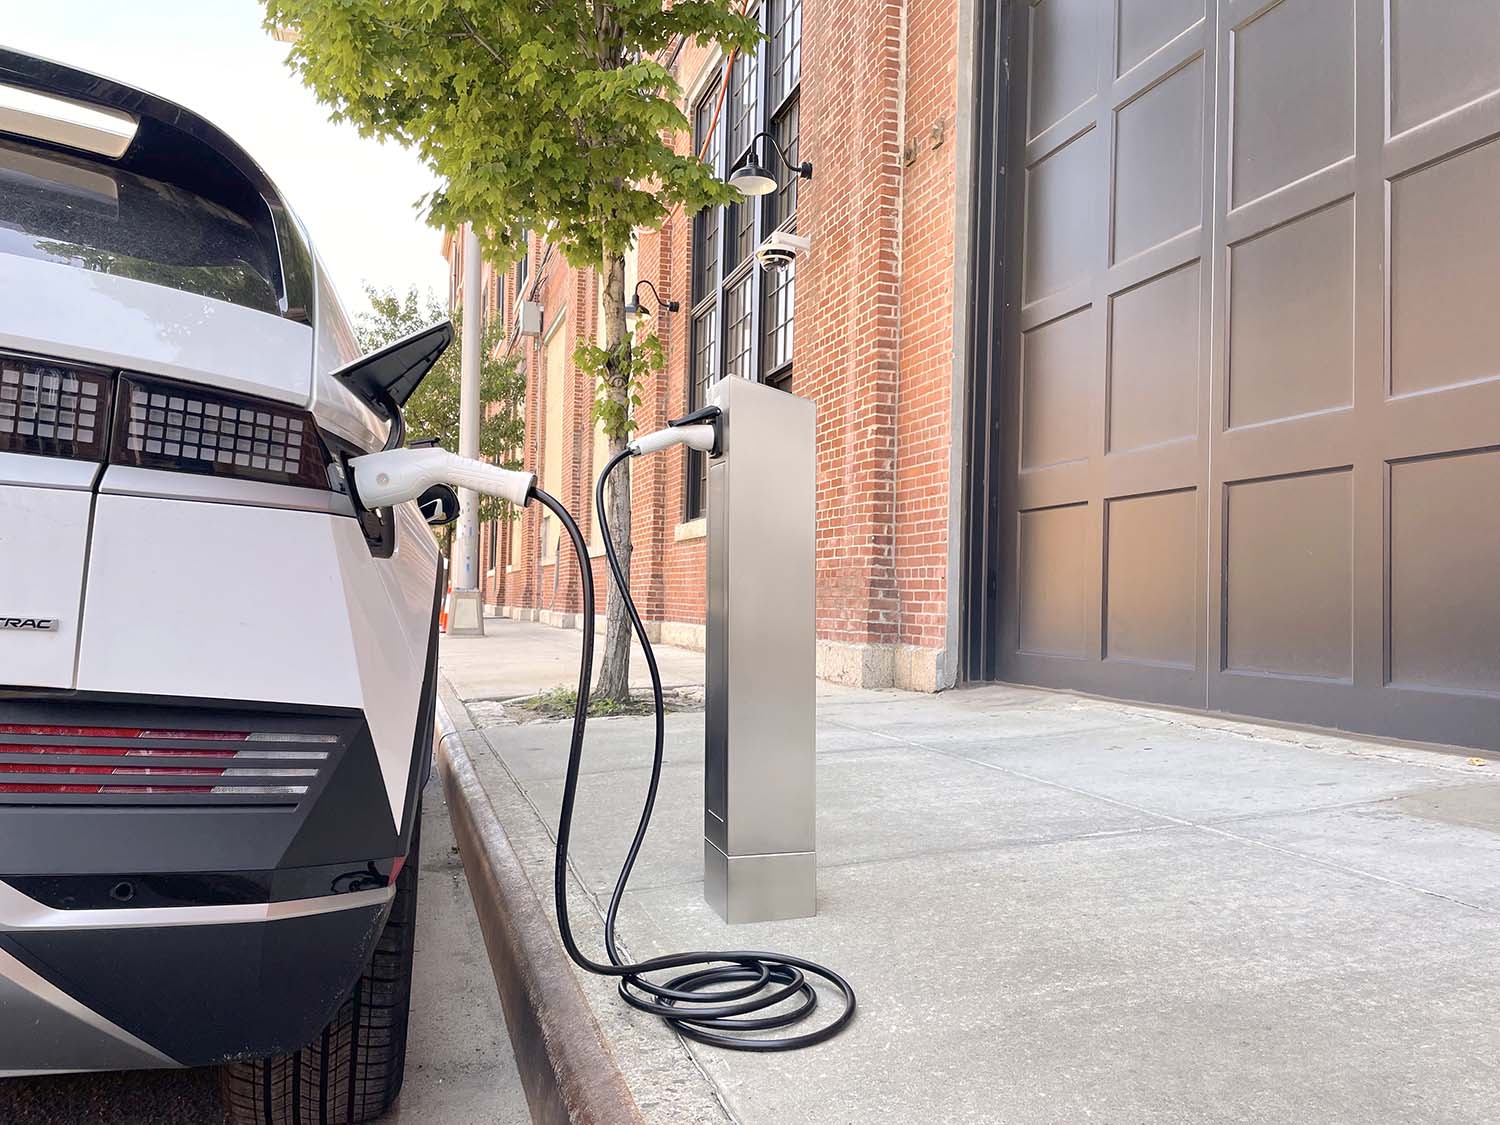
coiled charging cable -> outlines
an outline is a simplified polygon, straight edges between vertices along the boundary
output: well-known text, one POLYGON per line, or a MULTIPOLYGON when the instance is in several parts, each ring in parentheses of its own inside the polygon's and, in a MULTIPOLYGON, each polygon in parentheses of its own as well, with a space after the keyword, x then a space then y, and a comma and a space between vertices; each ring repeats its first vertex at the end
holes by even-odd
POLYGON ((586 542, 573 517, 557 499, 536 487, 531 494, 560 520, 578 559, 583 596, 583 636, 578 688, 556 843, 554 885, 559 931, 565 948, 575 964, 592 973, 619 978, 618 991, 627 1004, 658 1016, 689 1039, 733 1050, 768 1052, 806 1047, 832 1038, 852 1020, 857 1005, 854 990, 842 976, 825 966, 792 955, 755 951, 692 951, 626 964, 618 952, 616 937, 618 911, 652 817, 662 771, 665 723, 661 678, 651 642, 632 599, 609 532, 604 499, 605 484, 613 470, 633 453, 628 448, 612 458, 597 481, 595 506, 610 572, 644 653, 652 685, 655 719, 655 742, 650 780, 637 828, 618 877, 604 918, 604 947, 610 963, 595 962, 580 950, 571 930, 566 893, 567 862, 589 702, 595 628, 595 592, 586 542), (749 1034, 787 1028, 813 1015, 819 996, 810 978, 824 979, 842 995, 843 1011, 830 1023, 806 1033, 773 1037, 749 1034), (644 974, 691 968, 658 984, 644 974))

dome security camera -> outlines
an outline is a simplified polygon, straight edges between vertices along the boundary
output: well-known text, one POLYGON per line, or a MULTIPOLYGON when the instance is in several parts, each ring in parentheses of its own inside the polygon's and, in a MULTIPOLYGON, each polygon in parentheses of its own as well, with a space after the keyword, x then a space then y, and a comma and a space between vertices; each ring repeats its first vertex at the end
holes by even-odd
POLYGON ((799 253, 810 249, 810 238, 784 231, 778 230, 768 235, 756 249, 755 255, 762 269, 772 271, 784 269, 794 261, 799 253))

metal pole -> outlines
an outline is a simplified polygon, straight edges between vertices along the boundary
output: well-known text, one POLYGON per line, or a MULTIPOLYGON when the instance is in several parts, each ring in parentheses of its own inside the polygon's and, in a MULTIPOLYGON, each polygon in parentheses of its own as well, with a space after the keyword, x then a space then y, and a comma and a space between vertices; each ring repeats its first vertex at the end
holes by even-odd
MULTIPOLYGON (((478 239, 472 224, 465 224, 463 243, 463 269, 459 454, 470 459, 478 457, 479 431, 482 406, 479 389, 484 310, 482 303, 482 262, 478 239)), ((478 494, 470 489, 459 489, 460 513, 453 548, 453 591, 448 630, 450 635, 484 635, 482 596, 478 588, 478 494)))
POLYGON ((704 887, 706 900, 730 923, 809 917, 816 914, 815 765, 815 412, 812 402, 743 378, 721 378, 708 390, 709 403, 721 409, 721 451, 708 466, 704 887))

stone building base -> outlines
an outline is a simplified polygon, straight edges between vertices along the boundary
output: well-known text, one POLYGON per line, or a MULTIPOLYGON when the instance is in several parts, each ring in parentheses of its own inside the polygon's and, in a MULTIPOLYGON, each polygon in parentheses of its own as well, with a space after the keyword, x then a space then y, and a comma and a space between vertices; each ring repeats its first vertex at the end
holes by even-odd
MULTIPOLYGON (((921 692, 937 692, 953 685, 944 679, 944 649, 908 645, 886 645, 818 640, 815 671, 819 678, 831 682, 866 688, 892 688, 921 692)), ((668 621, 648 621, 645 626, 652 642, 697 651, 704 651, 706 627, 700 623, 668 621)), ((581 614, 524 607, 486 606, 488 615, 522 621, 537 622, 559 628, 581 629, 581 614)), ((596 630, 602 639, 606 622, 603 615, 596 616, 596 630)))

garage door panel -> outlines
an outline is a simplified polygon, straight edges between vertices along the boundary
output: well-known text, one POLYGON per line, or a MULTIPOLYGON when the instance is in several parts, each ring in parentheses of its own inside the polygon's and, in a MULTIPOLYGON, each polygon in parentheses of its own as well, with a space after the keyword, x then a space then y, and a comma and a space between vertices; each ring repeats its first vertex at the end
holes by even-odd
POLYGON ((1198 595, 1201 552, 1197 489, 1111 499, 1106 507, 1106 610, 1104 654, 1107 660, 1173 666, 1190 670, 1197 666, 1201 633, 1198 595))
POLYGON ((1225 620, 1222 668, 1231 670, 1344 680, 1352 677, 1353 562, 1352 547, 1352 471, 1340 470, 1231 484, 1226 491, 1224 582, 1225 620))
POLYGON ((1023 472, 1083 459, 1088 456, 1092 414, 1097 395, 1095 387, 1098 378, 1092 308, 1086 307, 1025 332, 1021 345, 1021 432, 1020 465, 1023 472))
POLYGON ((1355 203, 1347 198, 1230 247, 1229 254, 1228 426, 1256 425, 1349 406, 1353 402, 1355 321, 1354 296, 1355 203))
POLYGON ((1473 148, 1394 180, 1390 187, 1391 391, 1398 396, 1500 377, 1500 319, 1494 312, 1500 269, 1500 139, 1473 148))
POLYGON ((1107 147, 1098 128, 1092 127, 1048 154, 1026 169, 1024 301, 1030 303, 1085 280, 1094 261, 1099 234, 1103 230, 1104 186, 1102 172, 1107 147))
POLYGON ((1390 682, 1401 686, 1500 695, 1500 599, 1494 590, 1500 567, 1500 448, 1395 463, 1390 468, 1390 682))
POLYGON ((1281 0, 1233 31, 1230 57, 1232 68, 1231 198, 1235 206, 1257 199, 1353 154, 1355 135, 1355 0, 1281 0))
POLYGON ((1111 297, 1108 368, 1109 418, 1108 423, 1108 450, 1114 454, 1197 437, 1199 424, 1201 345, 1200 264, 1194 261, 1111 297))
POLYGON ((1116 111, 1112 240, 1112 261, 1122 262, 1202 225, 1204 217, 1204 61, 1201 54, 1156 83, 1116 111))
POLYGON ((1045 0, 1029 11, 1031 50, 1027 139, 1035 138, 1092 97, 1098 85, 1098 57, 1108 11, 1107 0, 1045 0))
POLYGON ((1021 512, 1018 522, 1019 583, 1018 648, 1023 653, 1082 658, 1090 654, 1093 632, 1089 607, 1092 599, 1089 504, 1079 504, 1021 512))
POLYGON ((1466 104, 1500 90, 1500 19, 1493 0, 1445 0, 1441 4, 1425 0, 1391 0, 1390 59, 1391 78, 1389 96, 1392 133, 1401 133, 1466 104))
POLYGON ((1118 30, 1116 75, 1123 75, 1205 19, 1205 0, 1119 0, 1117 10, 1117 26, 1118 30))

